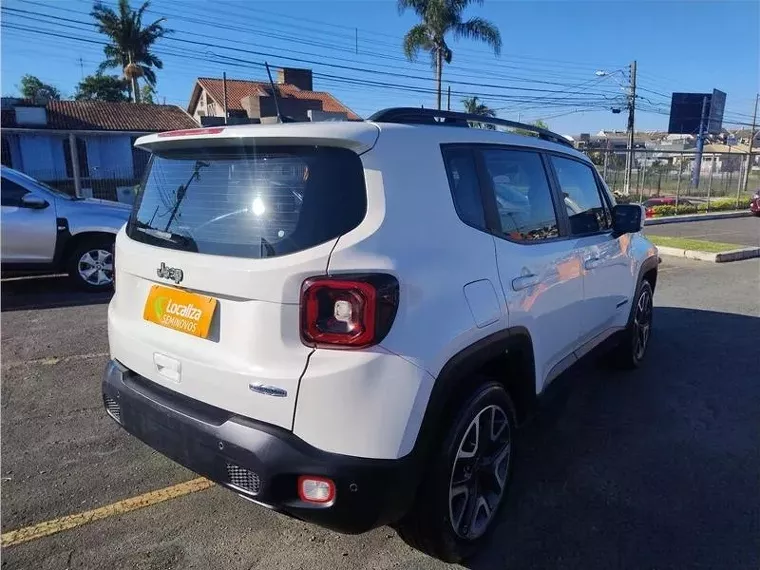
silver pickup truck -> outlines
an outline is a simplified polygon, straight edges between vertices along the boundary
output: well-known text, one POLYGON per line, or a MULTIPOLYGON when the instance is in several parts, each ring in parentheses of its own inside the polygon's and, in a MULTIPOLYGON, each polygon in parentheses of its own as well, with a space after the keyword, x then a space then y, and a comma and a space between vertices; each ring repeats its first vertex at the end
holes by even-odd
POLYGON ((115 235, 126 222, 130 214, 131 206, 110 201, 75 198, 13 169, 2 167, 0 188, 1 200, 1 258, 3 273, 28 274, 45 272, 68 273, 75 286, 92 291, 106 290, 113 285, 113 256, 112 251, 115 235))

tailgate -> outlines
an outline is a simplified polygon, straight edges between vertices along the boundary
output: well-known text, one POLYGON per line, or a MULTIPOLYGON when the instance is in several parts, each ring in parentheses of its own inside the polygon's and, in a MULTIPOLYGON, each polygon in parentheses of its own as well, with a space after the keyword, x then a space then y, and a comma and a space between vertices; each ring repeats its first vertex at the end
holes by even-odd
POLYGON ((116 291, 109 308, 109 339, 112 357, 139 374, 171 390, 235 414, 291 429, 299 383, 311 350, 300 341, 300 289, 305 278, 325 274, 330 253, 339 237, 358 226, 366 214, 366 191, 360 157, 350 149, 331 147, 266 147, 248 142, 232 147, 168 149, 155 154, 131 219, 116 241, 116 291))

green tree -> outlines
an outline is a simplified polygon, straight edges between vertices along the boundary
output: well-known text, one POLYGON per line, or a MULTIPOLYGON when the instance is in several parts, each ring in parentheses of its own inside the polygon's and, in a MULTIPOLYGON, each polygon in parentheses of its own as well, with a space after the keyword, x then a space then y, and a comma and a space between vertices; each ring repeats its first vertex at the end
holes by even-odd
MULTIPOLYGON (((481 115, 485 117, 495 117, 496 115, 495 111, 479 101, 478 97, 473 96, 473 97, 462 99, 462 103, 466 112, 470 114, 481 115)), ((472 125, 478 128, 485 128, 491 130, 495 129, 494 125, 486 123, 473 122, 472 125)))
MULTIPOLYGON (((515 133, 525 136, 538 136, 535 132, 523 129, 515 129, 515 133)), ((541 128, 548 130, 549 128, 548 124, 542 120, 539 119, 529 124, 541 128)))
POLYGON ((142 86, 141 91, 141 103, 154 104, 156 103, 155 98, 156 94, 155 89, 151 85, 146 83, 142 86))
POLYGON ((146 0, 138 10, 132 10, 128 0, 118 0, 118 13, 100 2, 94 4, 91 14, 95 20, 98 31, 107 36, 110 42, 104 47, 105 60, 98 66, 101 72, 109 68, 119 68, 123 70, 125 78, 130 82, 130 91, 136 103, 140 101, 139 77, 143 77, 149 85, 154 86, 157 80, 154 69, 163 69, 163 62, 151 50, 156 41, 172 31, 162 26, 166 18, 161 18, 144 27, 142 23, 143 14, 150 4, 146 0))
POLYGON ((430 53, 435 72, 437 91, 437 108, 441 110, 441 96, 443 64, 452 62, 452 52, 446 41, 446 37, 449 33, 456 39, 462 38, 480 40, 492 47, 496 55, 500 53, 502 43, 500 32, 494 24, 485 19, 476 17, 463 21, 463 12, 472 3, 482 4, 482 0, 397 0, 399 13, 403 14, 407 9, 412 9, 422 20, 409 30, 403 39, 403 50, 407 58, 412 61, 416 58, 420 50, 430 53))
POLYGON ((77 100, 85 100, 108 101, 112 102, 129 101, 130 99, 127 81, 115 75, 106 75, 98 73, 86 77, 78 84, 77 91, 74 97, 77 100))
POLYGON ((36 102, 46 102, 50 100, 60 100, 61 96, 60 91, 55 87, 51 85, 43 83, 40 79, 33 75, 26 74, 21 79, 19 89, 22 97, 33 100, 36 102))

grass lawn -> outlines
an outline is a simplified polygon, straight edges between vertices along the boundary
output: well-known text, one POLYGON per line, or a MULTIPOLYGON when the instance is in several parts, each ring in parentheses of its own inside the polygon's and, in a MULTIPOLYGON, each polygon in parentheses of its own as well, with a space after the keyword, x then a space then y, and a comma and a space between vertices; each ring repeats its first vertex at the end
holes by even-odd
POLYGON ((661 246, 677 248, 695 251, 700 251, 712 253, 718 253, 742 248, 744 246, 717 242, 696 239, 664 236, 648 235, 646 237, 656 245, 661 246))

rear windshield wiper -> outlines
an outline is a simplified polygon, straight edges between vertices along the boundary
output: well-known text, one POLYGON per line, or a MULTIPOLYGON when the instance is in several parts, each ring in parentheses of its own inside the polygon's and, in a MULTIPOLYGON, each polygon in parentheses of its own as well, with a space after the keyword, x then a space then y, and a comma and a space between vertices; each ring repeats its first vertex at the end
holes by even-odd
POLYGON ((178 246, 185 251, 198 252, 198 247, 196 242, 192 237, 160 230, 152 227, 144 222, 136 221, 135 224, 135 229, 150 236, 163 241, 166 241, 178 246))

